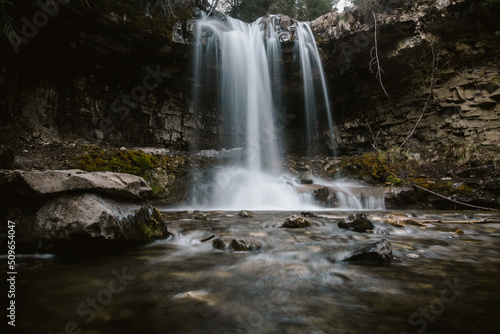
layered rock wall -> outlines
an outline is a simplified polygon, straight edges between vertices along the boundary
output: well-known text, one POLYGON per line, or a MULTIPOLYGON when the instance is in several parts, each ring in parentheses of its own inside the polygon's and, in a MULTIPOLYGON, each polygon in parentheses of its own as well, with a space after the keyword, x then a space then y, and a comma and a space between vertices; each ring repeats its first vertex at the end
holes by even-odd
MULTIPOLYGON (((39 29, 37 35, 17 47, 2 36, 0 52, 2 59, 0 78, 0 126, 2 143, 19 155, 33 147, 65 140, 116 146, 152 146, 183 150, 220 148, 224 135, 224 122, 213 99, 203 104, 203 110, 194 110, 190 37, 194 23, 188 19, 180 23, 154 17, 133 7, 95 5, 92 9, 77 2, 71 2, 39 29)), ((382 83, 390 98, 386 96, 376 75, 370 71, 371 52, 375 41, 373 14, 354 11, 327 14, 311 23, 323 57, 336 124, 336 136, 339 154, 354 154, 379 148, 386 149, 402 145, 417 123, 411 145, 438 147, 460 141, 496 145, 500 143, 499 129, 500 41, 495 32, 500 30, 492 8, 489 12, 472 0, 437 1, 423 0, 409 2, 390 0, 390 7, 376 12, 378 57, 382 70, 382 83), (433 80, 433 63, 437 70, 433 80)), ((284 90, 285 114, 294 116, 287 120, 285 132, 286 142, 291 150, 304 150, 304 117, 301 105, 300 76, 293 63, 293 29, 288 18, 283 32, 286 40, 283 44, 286 79, 284 90)), ((16 5, 15 21, 22 27, 22 16, 30 18, 41 9, 33 5, 16 5)), ((216 95, 216 88, 206 95, 216 95)))
MULTIPOLYGON (((219 128, 220 120, 214 106, 208 104, 201 113, 192 108, 191 47, 180 34, 192 28, 185 23, 172 24, 168 19, 149 16, 133 6, 116 2, 116 8, 98 4, 91 9, 75 1, 66 6, 60 6, 59 12, 42 27, 37 28, 37 34, 23 43, 18 44, 2 35, 0 40, 2 63, 0 67, 0 121, 2 132, 2 142, 16 149, 19 141, 30 142, 35 141, 49 143, 63 139, 74 141, 79 138, 96 144, 120 146, 157 146, 175 149, 204 148, 215 148, 220 141, 219 128)), ((19 30, 13 34, 19 38, 24 38, 25 29, 20 18, 30 18, 42 10, 35 2, 14 5, 13 18, 19 30)))
POLYGON ((382 12, 375 14, 377 19, 377 50, 372 49, 375 45, 375 32, 373 14, 356 11, 328 14, 311 23, 323 52, 325 67, 329 76, 337 129, 337 142, 341 153, 355 154, 375 148, 386 149, 402 145, 415 127, 411 143, 416 147, 440 147, 462 141, 494 145, 500 144, 500 106, 499 102, 500 74, 500 38, 495 32, 500 29, 494 19, 494 13, 480 6, 475 1, 432 1, 396 2, 389 14, 382 12), (382 70, 380 82, 377 76, 377 63, 372 63, 376 50, 382 70))

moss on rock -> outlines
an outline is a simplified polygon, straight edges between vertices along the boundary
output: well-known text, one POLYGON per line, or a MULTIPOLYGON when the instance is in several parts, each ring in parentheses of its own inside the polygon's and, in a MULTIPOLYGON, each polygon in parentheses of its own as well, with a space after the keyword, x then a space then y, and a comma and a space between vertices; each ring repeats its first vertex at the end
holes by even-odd
POLYGON ((172 191, 183 190, 177 184, 179 179, 187 176, 186 161, 185 157, 177 156, 155 155, 135 150, 117 150, 113 149, 109 150, 95 146, 89 146, 86 153, 76 156, 72 158, 72 167, 91 172, 96 171, 105 171, 125 173, 131 174, 143 177, 149 184, 152 188, 154 197, 158 199, 164 199, 168 196, 172 195, 172 191))

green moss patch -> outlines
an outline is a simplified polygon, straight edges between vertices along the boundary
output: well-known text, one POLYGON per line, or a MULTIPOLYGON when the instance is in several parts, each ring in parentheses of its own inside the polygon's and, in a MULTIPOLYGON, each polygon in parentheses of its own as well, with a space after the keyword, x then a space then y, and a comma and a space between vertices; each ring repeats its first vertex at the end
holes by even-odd
POLYGON ((183 157, 174 157, 162 155, 154 155, 134 150, 108 150, 94 146, 90 146, 86 153, 72 158, 72 167, 90 172, 99 171, 106 171, 133 174, 144 178, 149 183, 156 198, 165 198, 172 190, 176 188, 176 180, 187 175, 186 162, 183 157))

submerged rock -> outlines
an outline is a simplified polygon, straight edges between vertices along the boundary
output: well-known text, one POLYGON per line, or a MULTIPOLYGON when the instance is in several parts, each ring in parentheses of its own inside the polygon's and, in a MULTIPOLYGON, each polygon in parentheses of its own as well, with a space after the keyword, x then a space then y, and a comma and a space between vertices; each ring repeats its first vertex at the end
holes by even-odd
POLYGON ((215 249, 222 250, 226 250, 227 246, 227 243, 221 239, 217 238, 212 240, 212 247, 215 249))
POLYGON ((368 245, 353 252, 342 261, 353 263, 364 264, 381 265, 390 263, 392 259, 392 250, 390 242, 386 239, 382 239, 375 243, 368 245))
POLYGON ((214 249, 221 250, 226 251, 224 250, 237 251, 255 251, 259 249, 260 249, 260 245, 250 242, 243 240, 238 240, 234 239, 229 243, 219 238, 212 240, 212 246, 214 249))
POLYGON ((404 227, 408 226, 421 227, 426 227, 426 225, 417 221, 417 220, 411 218, 399 216, 394 216, 392 215, 390 216, 382 222, 396 227, 404 227))
POLYGON ((287 217, 282 225, 282 227, 287 228, 302 228, 309 227, 311 224, 304 218, 300 216, 296 215, 292 215, 292 216, 287 217))
POLYGON ((361 233, 368 231, 366 230, 374 229, 374 226, 371 221, 367 218, 365 214, 360 213, 356 213, 356 214, 349 216, 338 223, 339 228, 347 229, 353 231, 361 233))
POLYGON ((253 251, 257 250, 261 247, 255 243, 251 243, 244 240, 239 240, 233 239, 229 245, 229 249, 233 251, 253 251))

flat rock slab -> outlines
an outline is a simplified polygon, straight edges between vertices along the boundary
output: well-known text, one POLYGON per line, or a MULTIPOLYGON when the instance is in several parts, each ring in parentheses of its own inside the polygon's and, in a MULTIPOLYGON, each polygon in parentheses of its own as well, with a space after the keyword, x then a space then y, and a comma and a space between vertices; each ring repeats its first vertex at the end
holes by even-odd
POLYGON ((8 171, 0 171, 0 178, 4 184, 8 183, 13 187, 16 192, 26 195, 49 195, 67 193, 85 192, 109 194, 110 195, 135 199, 144 199, 149 197, 152 193, 152 189, 142 177, 123 173, 103 172, 87 172, 75 169, 70 170, 25 171, 20 170, 8 171))

